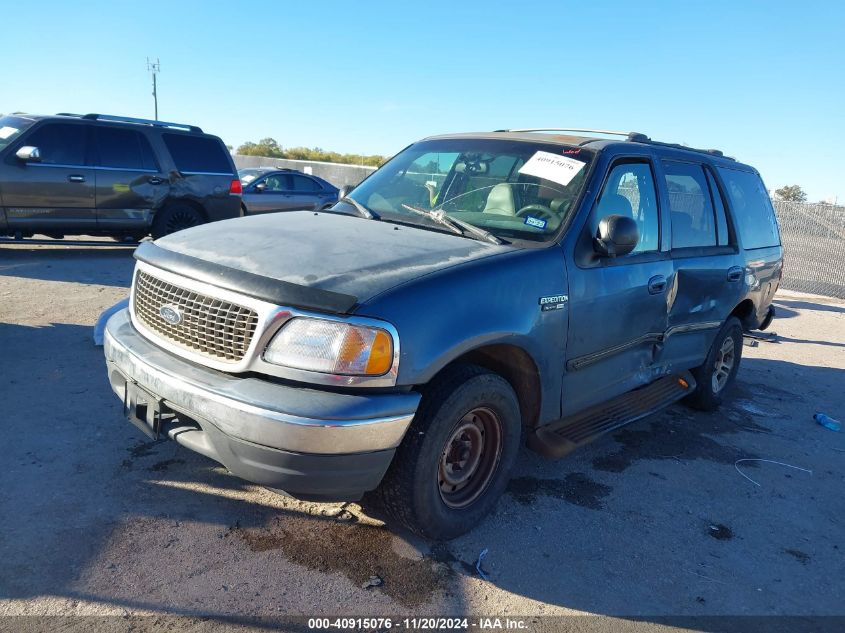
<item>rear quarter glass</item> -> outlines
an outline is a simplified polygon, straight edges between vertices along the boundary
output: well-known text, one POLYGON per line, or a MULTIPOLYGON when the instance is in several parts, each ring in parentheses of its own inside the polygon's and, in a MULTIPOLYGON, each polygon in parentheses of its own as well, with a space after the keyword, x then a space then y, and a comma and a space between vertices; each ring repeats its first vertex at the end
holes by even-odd
POLYGON ((779 230, 773 206, 766 189, 759 175, 754 172, 722 167, 718 167, 724 186, 743 249, 753 249, 780 246, 779 230))
POLYGON ((203 173, 235 176, 228 153, 220 140, 213 137, 182 134, 164 133, 162 138, 178 170, 184 173, 203 173))

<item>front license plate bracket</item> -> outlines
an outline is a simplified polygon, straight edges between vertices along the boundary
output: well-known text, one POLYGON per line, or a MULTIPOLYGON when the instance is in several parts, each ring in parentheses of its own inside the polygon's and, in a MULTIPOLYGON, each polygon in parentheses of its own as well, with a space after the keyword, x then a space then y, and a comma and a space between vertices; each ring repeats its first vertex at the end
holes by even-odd
POLYGON ((158 440, 160 435, 162 422, 162 400, 131 381, 127 381, 125 385, 124 404, 124 413, 125 417, 151 439, 158 440))

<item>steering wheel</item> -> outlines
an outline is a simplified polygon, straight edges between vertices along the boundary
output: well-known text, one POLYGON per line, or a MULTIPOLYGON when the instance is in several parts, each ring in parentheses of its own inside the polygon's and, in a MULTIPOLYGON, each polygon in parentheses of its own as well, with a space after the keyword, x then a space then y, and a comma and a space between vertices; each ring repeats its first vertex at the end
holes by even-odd
POLYGON ((518 217, 523 217, 530 215, 548 221, 555 219, 556 217, 553 211, 547 206, 539 204, 530 204, 523 207, 517 211, 515 215, 518 217))

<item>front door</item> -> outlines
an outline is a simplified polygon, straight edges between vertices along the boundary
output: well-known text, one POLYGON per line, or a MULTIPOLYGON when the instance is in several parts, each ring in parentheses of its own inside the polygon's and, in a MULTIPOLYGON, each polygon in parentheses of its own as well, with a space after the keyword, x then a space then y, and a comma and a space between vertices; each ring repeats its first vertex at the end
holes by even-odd
POLYGON ((567 346, 567 362, 563 379, 562 412, 566 416, 655 380, 661 340, 667 326, 667 291, 672 281, 673 265, 668 252, 661 250, 660 216, 651 161, 646 158, 625 158, 615 162, 611 167, 586 226, 582 242, 588 248, 600 220, 609 215, 617 214, 631 217, 638 223, 639 243, 630 254, 613 258, 576 257, 576 266, 570 270, 569 306, 570 318, 567 346))
POLYGON ((249 215, 290 210, 294 208, 289 174, 273 173, 257 180, 249 185, 244 191, 242 198, 249 215))
POLYGON ((96 229, 95 194, 95 172, 89 161, 89 126, 81 123, 47 122, 35 128, 16 142, 0 165, 0 180, 3 184, 3 198, 9 230, 30 233, 77 233, 96 229), (21 146, 33 146, 39 149, 40 160, 23 162, 14 155, 21 146))
POLYGON ((167 176, 159 167, 147 137, 139 131, 115 127, 97 126, 95 130, 95 161, 97 173, 96 200, 98 229, 105 232, 146 233, 154 209, 158 208, 169 193, 169 181, 167 176))

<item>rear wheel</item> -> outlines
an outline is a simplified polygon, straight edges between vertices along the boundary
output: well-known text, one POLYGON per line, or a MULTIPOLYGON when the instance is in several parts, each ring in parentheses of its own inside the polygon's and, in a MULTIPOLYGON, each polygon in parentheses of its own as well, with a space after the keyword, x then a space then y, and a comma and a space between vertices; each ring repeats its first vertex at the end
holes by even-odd
POLYGON ((461 365, 445 372, 426 389, 419 409, 377 493, 386 512, 413 531, 433 539, 450 539, 469 531, 491 511, 504 490, 520 446, 521 424, 518 400, 511 386, 501 377, 477 366, 461 365))
POLYGON ((188 204, 178 203, 166 207, 156 213, 153 223, 151 231, 153 238, 157 239, 166 235, 195 226, 205 223, 205 219, 202 213, 196 208, 188 204))
POLYGON ((712 344, 707 357, 702 365, 692 370, 697 383, 695 391, 686 398, 686 402, 697 409, 708 411, 714 410, 721 404, 724 394, 733 383, 741 361, 743 333, 740 321, 735 317, 729 317, 720 330, 712 344))

